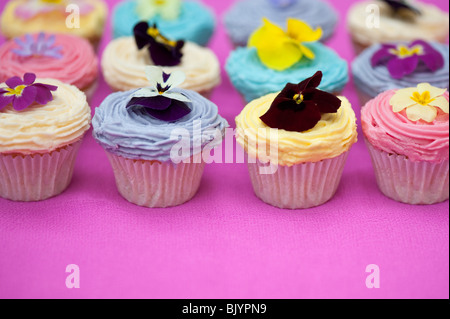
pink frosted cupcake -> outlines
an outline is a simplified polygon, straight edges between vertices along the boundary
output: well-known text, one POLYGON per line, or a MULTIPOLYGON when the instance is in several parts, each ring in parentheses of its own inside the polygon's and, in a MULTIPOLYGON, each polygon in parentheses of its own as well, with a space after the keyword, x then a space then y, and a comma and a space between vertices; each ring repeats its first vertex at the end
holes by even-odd
POLYGON ((91 45, 87 40, 71 35, 58 34, 47 35, 43 33, 37 34, 28 34, 22 37, 8 41, 0 47, 0 82, 4 82, 9 78, 15 76, 20 76, 26 72, 31 72, 36 74, 40 78, 47 78, 56 79, 68 84, 74 85, 85 93, 89 99, 93 94, 97 86, 98 68, 98 60, 91 45))
POLYGON ((427 83, 423 83, 414 88, 410 88, 386 91, 367 103, 362 110, 362 126, 367 145, 371 156, 378 185, 383 194, 397 201, 412 204, 432 204, 444 201, 449 198, 449 95, 447 90, 434 87, 427 83))
POLYGON ((236 135, 237 142, 243 147, 248 155, 248 167, 255 194, 266 203, 280 208, 297 209, 309 208, 323 204, 333 197, 338 187, 349 150, 357 140, 356 121, 355 114, 348 100, 317 89, 323 74, 319 71, 312 77, 298 84, 287 84, 281 93, 270 94, 249 103, 236 119, 237 130, 236 135))
POLYGON ((16 201, 40 201, 57 195, 66 189, 71 180, 75 159, 83 137, 90 125, 90 110, 83 92, 72 86, 53 79, 37 79, 33 73, 25 73, 23 80, 15 76, 0 84, 0 197, 16 201))

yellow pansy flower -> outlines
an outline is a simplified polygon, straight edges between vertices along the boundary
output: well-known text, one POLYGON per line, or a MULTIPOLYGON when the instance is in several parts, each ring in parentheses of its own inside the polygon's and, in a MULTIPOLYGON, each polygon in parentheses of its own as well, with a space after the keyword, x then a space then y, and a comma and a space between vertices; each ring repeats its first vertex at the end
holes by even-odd
POLYGON ((152 18, 157 15, 160 15, 163 19, 168 20, 174 20, 180 15, 182 3, 181 0, 138 0, 136 9, 139 16, 142 19, 148 20, 152 18))
POLYGON ((302 44, 306 42, 314 42, 319 40, 322 35, 322 30, 320 27, 314 30, 306 23, 300 20, 289 18, 287 21, 287 29, 286 33, 283 29, 264 18, 262 27, 258 29, 249 37, 248 47, 255 47, 258 55, 262 63, 269 68, 281 71, 287 69, 305 57, 309 59, 314 59, 316 55, 306 46, 302 44))
POLYGON ((406 109, 406 114, 409 120, 414 121, 423 120, 431 124, 436 119, 438 112, 437 108, 441 109, 444 113, 449 113, 449 101, 443 96, 447 90, 434 87, 427 83, 421 83, 415 88, 411 88, 401 89, 397 91, 390 101, 391 106, 393 107, 393 111, 397 113, 406 109))

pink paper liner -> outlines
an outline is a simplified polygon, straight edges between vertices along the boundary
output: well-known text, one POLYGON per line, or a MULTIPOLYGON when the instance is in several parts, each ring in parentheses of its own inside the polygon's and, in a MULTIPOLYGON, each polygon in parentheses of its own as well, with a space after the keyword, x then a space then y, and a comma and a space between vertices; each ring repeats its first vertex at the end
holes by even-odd
POLYGON ((404 156, 395 154, 389 154, 374 147, 366 140, 366 144, 369 150, 371 156, 377 182, 379 188, 384 195, 399 202, 410 204, 421 204, 425 205, 438 203, 449 199, 449 160, 439 163, 433 163, 424 161, 414 162, 404 156))
POLYGON ((28 155, 22 155, 0 154, 0 197, 11 200, 27 202, 44 200, 57 195, 63 192, 67 188, 71 181, 76 157, 81 144, 81 138, 79 141, 56 150, 49 153, 28 155))
POLYGON ((256 163, 248 163, 249 173, 256 196, 266 203, 280 208, 293 209, 304 209, 322 205, 333 197, 339 185, 344 167, 348 156, 348 151, 337 157, 313 163, 302 163, 290 167, 286 166, 279 166, 275 174, 270 174, 266 175, 260 173, 260 166, 266 166, 258 161, 256 163))
POLYGON ((181 163, 177 164, 169 163, 163 163, 156 161, 132 160, 106 152, 112 166, 114 173, 117 187, 121 195, 130 202, 140 206, 151 207, 168 207, 180 205, 192 199, 197 192, 202 178, 205 162, 197 163, 181 163))

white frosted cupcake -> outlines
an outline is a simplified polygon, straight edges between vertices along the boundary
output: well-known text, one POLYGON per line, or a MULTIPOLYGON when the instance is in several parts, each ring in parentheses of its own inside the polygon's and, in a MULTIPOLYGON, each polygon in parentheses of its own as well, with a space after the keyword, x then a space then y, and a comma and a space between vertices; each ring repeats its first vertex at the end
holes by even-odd
POLYGON ((76 156, 83 137, 90 126, 90 108, 87 103, 85 94, 75 87, 52 79, 37 79, 33 73, 26 73, 23 80, 18 77, 13 77, 0 85, 0 197, 16 201, 40 201, 58 195, 67 188, 71 180, 76 156))
POLYGON ((114 91, 124 91, 144 87, 148 84, 145 73, 145 66, 152 65, 161 66, 167 74, 176 71, 181 71, 186 74, 186 80, 180 88, 192 90, 207 97, 220 82, 220 67, 218 59, 210 49, 202 47, 192 42, 172 41, 164 37, 155 26, 150 26, 143 21, 134 28, 135 37, 122 37, 110 42, 104 51, 101 64, 105 80, 114 91))

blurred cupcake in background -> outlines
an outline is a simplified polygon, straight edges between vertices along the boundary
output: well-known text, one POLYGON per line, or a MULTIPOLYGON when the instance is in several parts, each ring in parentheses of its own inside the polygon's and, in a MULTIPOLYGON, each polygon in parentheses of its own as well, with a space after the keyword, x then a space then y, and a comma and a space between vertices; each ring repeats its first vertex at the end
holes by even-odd
POLYGON ((376 44, 365 50, 352 62, 352 71, 355 85, 359 94, 361 106, 365 105, 369 100, 386 91, 393 89, 412 87, 424 82, 430 83, 434 87, 449 88, 449 45, 433 42, 427 42, 423 40, 417 40, 409 43, 376 44))
POLYGON ((98 60, 91 44, 86 40, 73 35, 59 34, 50 34, 41 33, 37 34, 30 34, 10 40, 0 46, 0 83, 14 76, 20 76, 27 72, 31 72, 35 74, 40 78, 49 78, 56 79, 68 84, 74 85, 85 93, 88 99, 91 98, 97 86, 98 70, 98 60))
POLYGON ((388 197, 397 201, 410 204, 432 204, 444 201, 449 198, 449 95, 447 89, 434 87, 427 83, 422 83, 415 87, 386 91, 370 101, 363 107, 361 112, 362 128, 372 161, 378 186, 382 193, 388 197))
POLYGON ((208 98, 212 91, 220 82, 220 67, 219 62, 213 51, 191 42, 169 40, 164 36, 156 25, 150 25, 144 21, 134 26, 134 37, 121 37, 110 42, 103 53, 101 64, 105 80, 114 91, 125 91, 137 88, 145 87, 148 83, 145 72, 145 66, 153 65, 162 66, 165 72, 183 71, 186 75, 186 80, 181 84, 180 88, 196 91, 208 98))
POLYGON ((96 47, 100 41, 103 34, 104 26, 107 16, 107 6, 103 0, 56 0, 52 1, 44 0, 12 0, 7 3, 0 18, 1 32, 4 36, 10 39, 32 33, 40 32, 72 34, 87 39, 96 47))
POLYGON ((306 22, 314 28, 322 27, 323 32, 322 41, 326 40, 332 36, 338 21, 338 16, 335 10, 327 3, 321 0, 312 1, 302 0, 244 0, 240 1, 236 1, 225 15, 224 21, 227 33, 235 46, 246 46, 249 38, 254 31, 261 27, 262 18, 266 18, 279 25, 284 24, 287 18, 293 18, 302 20, 306 22))
POLYGON ((324 78, 320 85, 320 89, 331 93, 337 94, 341 92, 348 81, 348 66, 346 61, 340 58, 336 52, 317 41, 321 38, 322 34, 321 28, 314 29, 301 20, 287 19, 287 31, 264 18, 264 25, 253 33, 246 48, 240 47, 233 51, 228 58, 225 68, 233 85, 241 94, 247 103, 262 96, 282 90, 287 82, 297 83, 313 75, 319 70, 323 72, 324 78))
POLYGON ((119 3, 114 9, 112 18, 113 38, 132 36, 133 32, 132 26, 142 21, 146 21, 151 25, 156 23, 164 34, 168 37, 175 40, 182 40, 195 43, 204 46, 208 44, 214 32, 215 26, 215 18, 213 12, 208 8, 199 2, 195 1, 169 0, 130 0, 119 3))
POLYGON ((447 12, 444 12, 434 5, 416 1, 394 0, 378 1, 361 1, 353 5, 350 10, 347 17, 348 28, 351 34, 356 53, 359 54, 366 48, 374 44, 380 43, 397 42, 410 42, 419 39, 444 43, 447 43, 449 32, 449 17, 447 12))

